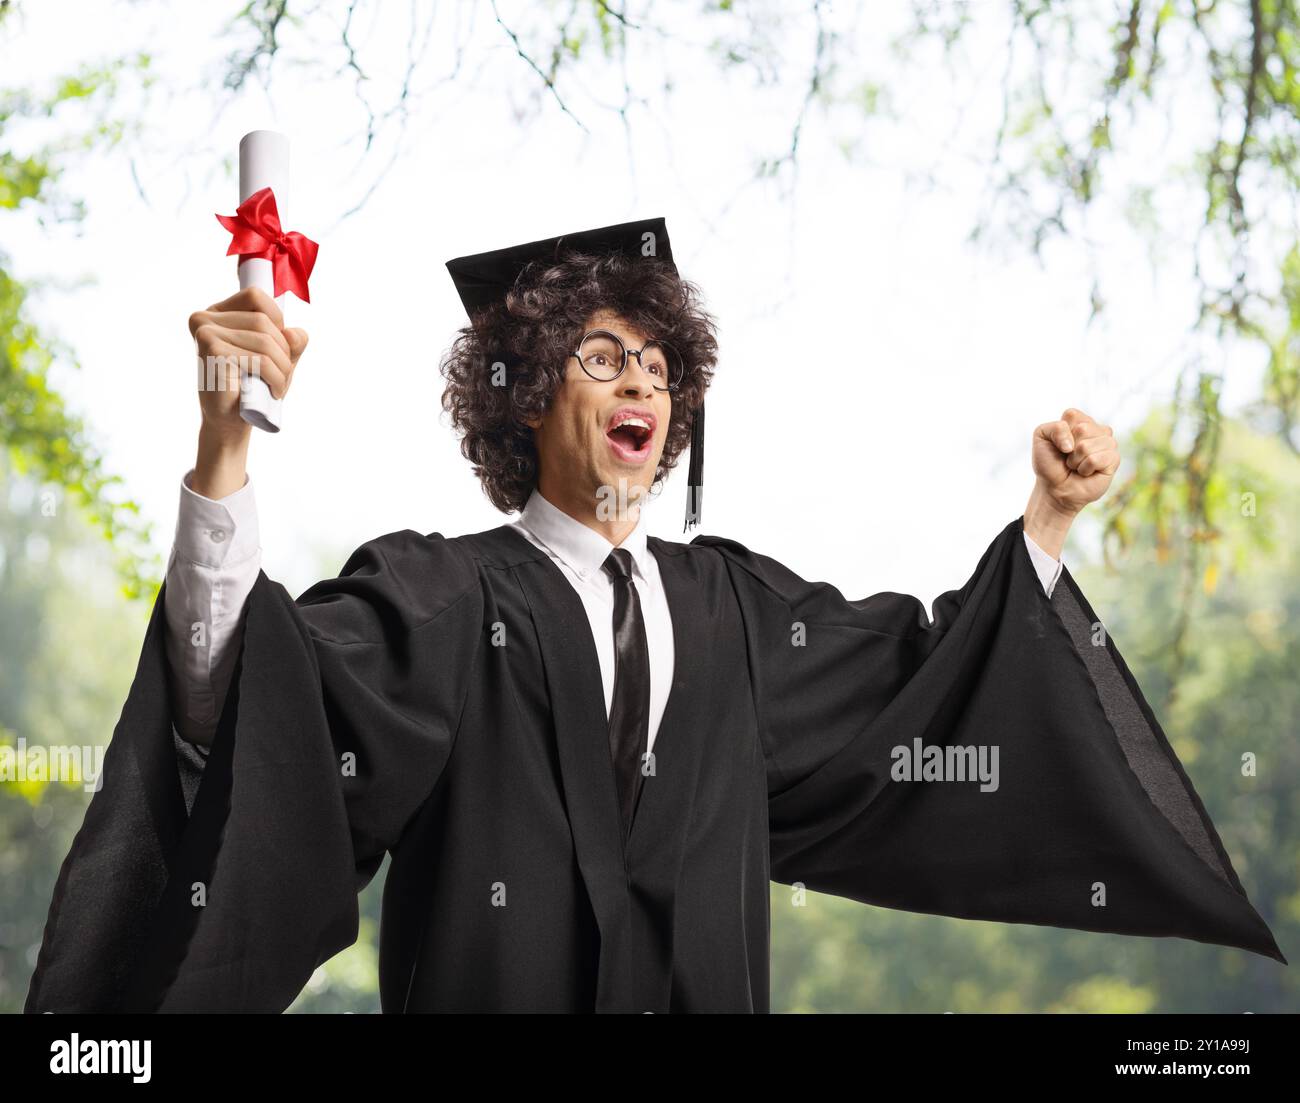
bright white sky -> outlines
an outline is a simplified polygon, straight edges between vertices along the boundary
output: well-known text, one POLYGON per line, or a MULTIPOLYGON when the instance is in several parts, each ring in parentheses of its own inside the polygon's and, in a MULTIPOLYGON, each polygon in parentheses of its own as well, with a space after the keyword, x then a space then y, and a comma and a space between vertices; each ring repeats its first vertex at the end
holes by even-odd
MULTIPOLYGON (((315 552, 329 547, 338 561, 364 540, 401 527, 453 535, 506 521, 484 498, 439 407, 438 358, 464 318, 443 261, 454 256, 622 220, 665 215, 680 271, 701 286, 720 323, 723 355, 709 405, 704 531, 728 536, 856 597, 887 589, 932 597, 965 582, 988 543, 1023 508, 1032 484, 1028 444, 1033 427, 1073 404, 1124 431, 1166 395, 1193 346, 1186 335, 1195 307, 1190 254, 1175 247, 1154 268, 1143 244, 1112 208, 1101 206, 1087 224, 1109 309, 1103 324, 1087 329, 1090 259, 1077 241, 1050 244, 1040 266, 1020 245, 982 255, 964 241, 987 197, 984 165, 1001 106, 1004 31, 998 23, 970 40, 971 76, 951 85, 937 57, 892 87, 906 125, 812 112, 804 125, 797 186, 749 181, 757 157, 782 150, 800 100, 794 79, 811 58, 811 24, 787 27, 787 89, 775 96, 677 46, 673 100, 633 113, 634 153, 616 116, 592 100, 619 101, 620 77, 592 72, 567 87, 588 135, 548 101, 519 124, 514 112, 530 103, 537 82, 482 4, 458 79, 425 95, 395 165, 360 212, 340 222, 391 155, 388 135, 359 167, 353 78, 279 69, 270 90, 252 87, 214 121, 213 99, 154 92, 137 170, 148 199, 141 198, 122 152, 97 157, 64 184, 90 204, 80 232, 6 218, 4 247, 22 278, 59 281, 35 302, 40 317, 78 352, 84 370, 56 378, 156 527, 160 555, 169 547, 181 477, 193 461, 198 416, 187 315, 236 290, 234 266, 213 212, 232 213, 238 199, 232 164, 241 134, 256 128, 282 129, 294 142, 288 224, 322 243, 309 306, 291 300, 287 318, 312 334, 277 437, 255 434, 250 466, 261 515, 265 570, 297 594, 319 576, 315 552), (853 139, 870 163, 848 163, 836 146, 853 139), (929 172, 939 186, 924 190, 915 174, 929 172)), ((227 53, 211 13, 234 5, 74 4, 28 4, 0 43, 4 84, 36 82, 137 45, 149 46, 166 87, 190 83, 227 53)), ((1172 229, 1197 224, 1196 190, 1173 190, 1163 130, 1134 144, 1147 151, 1130 171, 1162 187, 1161 216, 1172 229)), ((362 63, 392 84, 404 67, 407 7, 388 5, 393 22, 367 31, 362 63)), ((651 533, 681 540, 686 458, 648 515, 651 533)), ((450 69, 454 24, 442 21, 415 85, 427 88, 450 69)), ((867 71, 885 36, 875 14, 857 30, 843 61, 867 71)), ((525 30, 531 5, 502 0, 506 21, 525 30)), ((671 63, 658 51, 640 59, 647 72, 671 63)), ((706 39, 705 27, 674 27, 683 39, 706 39)), ((1076 562, 1087 541, 1067 546, 1066 563, 1076 562)))

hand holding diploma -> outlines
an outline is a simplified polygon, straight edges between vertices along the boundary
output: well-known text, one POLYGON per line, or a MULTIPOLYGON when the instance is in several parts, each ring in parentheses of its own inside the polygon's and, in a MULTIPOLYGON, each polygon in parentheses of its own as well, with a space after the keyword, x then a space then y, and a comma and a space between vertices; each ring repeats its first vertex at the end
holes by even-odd
MULTIPOLYGON (((289 145, 287 137, 274 131, 258 130, 247 133, 240 141, 239 205, 234 215, 216 214, 217 221, 232 234, 227 255, 237 255, 240 289, 259 288, 278 301, 288 291, 309 302, 308 281, 317 258, 318 244, 299 232, 284 230, 289 187, 289 145)), ((281 404, 255 370, 243 379, 240 403, 241 416, 249 424, 269 432, 279 432, 281 404)))
POLYGON ((198 457, 191 489, 208 498, 220 498, 243 487, 251 424, 241 415, 241 378, 254 368, 277 404, 290 387, 297 363, 308 342, 308 334, 302 328, 285 328, 282 312, 270 295, 257 287, 249 287, 190 316, 188 325, 197 345, 199 369, 199 395, 202 418, 198 457))
POLYGON ((240 292, 191 315, 188 324, 197 346, 202 424, 192 490, 213 500, 237 491, 244 485, 250 426, 276 433, 280 424, 280 405, 309 336, 302 328, 286 328, 279 298, 288 291, 309 302, 308 283, 317 256, 318 244, 300 233, 284 229, 289 178, 289 144, 285 135, 262 129, 245 134, 240 143, 239 205, 233 215, 216 214, 217 221, 232 235, 226 255, 237 255, 240 292))

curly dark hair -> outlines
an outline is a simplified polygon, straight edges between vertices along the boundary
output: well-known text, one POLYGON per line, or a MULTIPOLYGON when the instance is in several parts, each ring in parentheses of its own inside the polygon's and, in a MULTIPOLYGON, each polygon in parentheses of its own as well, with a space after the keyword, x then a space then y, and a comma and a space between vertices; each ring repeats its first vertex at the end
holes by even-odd
POLYGON ((546 413, 566 376, 568 355, 575 349, 588 319, 601 308, 613 309, 629 324, 657 339, 669 342, 680 352, 686 368, 680 385, 672 394, 672 413, 654 483, 664 480, 690 442, 690 414, 702 404, 717 361, 716 321, 703 309, 700 290, 659 257, 626 256, 617 252, 597 255, 569 250, 550 260, 529 262, 506 297, 476 313, 472 323, 462 328, 439 365, 446 382, 441 404, 462 437, 461 448, 493 504, 503 512, 521 511, 537 482, 538 460, 532 430, 526 423, 546 413), (500 365, 505 365, 505 386, 493 382, 500 365))

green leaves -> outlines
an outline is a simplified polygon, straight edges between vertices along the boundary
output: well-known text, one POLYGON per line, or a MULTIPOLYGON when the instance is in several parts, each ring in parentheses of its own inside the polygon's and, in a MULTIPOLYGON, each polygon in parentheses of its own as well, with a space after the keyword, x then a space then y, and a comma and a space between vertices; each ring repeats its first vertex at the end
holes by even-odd
MULTIPOLYGON (((64 498, 80 507, 112 546, 127 597, 154 597, 160 584, 160 566, 148 548, 148 528, 140 522, 138 505, 120 494, 121 479, 107 472, 84 424, 49 385, 49 372, 56 362, 78 366, 71 350, 37 327, 28 310, 29 287, 13 274, 10 258, 0 252, 0 437, 14 471, 60 489, 64 498)), ((97 109, 58 140, 24 156, 7 149, 0 153, 0 212, 14 212, 23 204, 38 206, 42 220, 75 221, 85 213, 81 200, 58 194, 55 186, 64 163, 82 152, 118 142, 130 126, 126 119, 113 113, 121 75, 129 69, 146 70, 151 59, 140 52, 123 60, 86 68, 55 81, 52 92, 42 95, 26 91, 0 91, 0 137, 9 145, 11 129, 49 117, 68 104, 94 105, 97 109)))

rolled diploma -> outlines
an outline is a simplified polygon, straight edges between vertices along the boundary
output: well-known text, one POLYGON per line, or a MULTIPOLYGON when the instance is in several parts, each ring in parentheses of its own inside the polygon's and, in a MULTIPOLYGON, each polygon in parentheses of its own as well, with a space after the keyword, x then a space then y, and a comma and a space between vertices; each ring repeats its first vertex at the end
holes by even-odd
MULTIPOLYGON (((245 134, 239 143, 239 202, 243 203, 250 195, 264 187, 272 187, 282 228, 288 228, 289 142, 285 134, 267 130, 257 130, 245 134)), ((242 418, 251 425, 268 432, 279 432, 282 400, 274 398, 262 377, 243 376, 241 380, 240 410, 242 418)), ((250 258, 237 263, 240 289, 257 286, 274 298, 273 267, 269 260, 250 258)), ((285 295, 276 300, 283 312, 285 295)))

